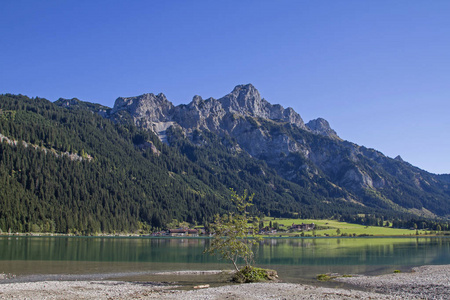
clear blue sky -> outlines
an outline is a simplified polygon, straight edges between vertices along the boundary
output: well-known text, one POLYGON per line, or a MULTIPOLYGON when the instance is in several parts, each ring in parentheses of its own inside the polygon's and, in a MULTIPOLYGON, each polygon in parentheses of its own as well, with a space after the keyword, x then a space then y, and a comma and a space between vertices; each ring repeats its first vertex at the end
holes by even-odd
POLYGON ((162 92, 175 104, 189 103, 194 95, 218 98, 228 93, 238 84, 252 83, 269 102, 292 107, 307 121, 319 117, 326 118, 342 138, 378 150, 391 157, 399 155, 412 164, 434 173, 450 173, 450 1, 382 1, 264 1, 260 0, 250 1, 118 1, 110 0, 44 1, 0 0, 0 93, 12 93, 43 97, 53 101, 61 97, 100 103, 112 107, 117 97, 162 92))

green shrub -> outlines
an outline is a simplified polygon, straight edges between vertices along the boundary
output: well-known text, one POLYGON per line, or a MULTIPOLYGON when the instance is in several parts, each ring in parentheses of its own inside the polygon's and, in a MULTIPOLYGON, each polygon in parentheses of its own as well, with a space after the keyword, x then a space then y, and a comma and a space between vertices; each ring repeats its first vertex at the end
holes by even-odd
POLYGON ((328 281, 332 279, 332 277, 330 275, 326 274, 320 274, 318 275, 317 276, 317 280, 322 281, 328 281))
POLYGON ((278 276, 276 271, 274 270, 258 268, 250 266, 245 266, 237 272, 235 274, 232 279, 234 282, 243 283, 257 282, 271 280, 275 280, 278 276))

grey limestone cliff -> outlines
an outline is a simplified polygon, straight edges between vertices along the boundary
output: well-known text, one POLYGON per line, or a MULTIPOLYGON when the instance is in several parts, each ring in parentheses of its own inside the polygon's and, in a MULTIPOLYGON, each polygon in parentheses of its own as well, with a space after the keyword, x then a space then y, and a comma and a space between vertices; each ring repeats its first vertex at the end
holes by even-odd
POLYGON ((159 136, 161 140, 166 141, 166 130, 171 126, 180 126, 189 137, 195 130, 207 130, 223 136, 229 136, 235 139, 240 147, 253 157, 264 157, 275 164, 281 156, 285 156, 291 153, 299 153, 308 159, 318 156, 311 151, 311 147, 301 138, 296 139, 279 130, 271 130, 272 125, 281 126, 288 124, 303 131, 333 139, 340 140, 335 131, 330 127, 328 122, 321 118, 310 121, 306 126, 300 115, 291 108, 285 108, 278 104, 273 105, 263 98, 255 87, 250 84, 236 86, 228 95, 219 99, 209 98, 205 100, 199 96, 194 96, 192 101, 188 104, 175 106, 162 95, 146 94, 136 97, 118 98, 111 112, 111 118, 116 119, 122 118, 124 112, 128 113, 134 123, 139 127, 152 130, 159 136))
MULTIPOLYGON (((449 208, 440 214, 441 207, 429 199, 447 199, 450 194, 449 175, 436 176, 413 166, 402 160, 400 156, 392 159, 373 149, 369 149, 341 139, 324 118, 318 118, 305 124, 299 114, 291 108, 285 108, 278 104, 274 105, 263 99, 257 89, 250 84, 236 86, 228 95, 218 99, 195 96, 189 104, 175 106, 162 94, 146 94, 135 97, 122 97, 117 99, 113 109, 108 109, 75 100, 58 100, 59 105, 70 108, 85 107, 117 122, 131 122, 140 128, 153 131, 165 143, 179 139, 193 147, 209 147, 208 138, 213 135, 216 142, 209 144, 226 148, 233 155, 248 155, 258 160, 263 161, 283 178, 307 189, 322 193, 328 197, 370 207, 381 207, 385 209, 401 209, 414 213, 429 211, 439 215, 448 215, 449 208), (179 129, 168 131, 172 126, 179 129), (174 134, 181 131, 182 135, 174 134)), ((143 143, 139 148, 152 148, 151 144, 143 143)))
MULTIPOLYGON (((111 111, 110 118, 117 119, 125 112, 129 114, 135 124, 140 127, 152 130, 159 135, 169 126, 177 124, 189 132, 196 129, 209 130, 218 133, 228 132, 236 128, 239 122, 229 123, 231 119, 235 120, 248 117, 253 118, 259 118, 288 123, 296 126, 299 128, 319 134, 324 134, 325 130, 312 130, 305 125, 300 115, 291 108, 284 108, 278 104, 273 105, 261 97, 257 89, 250 84, 236 86, 231 93, 219 99, 210 98, 205 100, 199 96, 195 96, 189 104, 185 105, 174 106, 163 94, 146 94, 135 97, 121 97, 116 100, 114 107, 111 111)), ((328 130, 328 136, 333 138, 338 137, 325 120, 321 119, 327 124, 328 130)))
POLYGON ((307 123, 306 126, 309 129, 314 133, 329 137, 331 138, 340 139, 337 134, 330 126, 327 120, 326 120, 322 118, 319 118, 312 120, 307 123))
POLYGON ((291 108, 284 109, 280 104, 273 105, 264 99, 262 99, 256 88, 250 84, 245 85, 237 85, 231 93, 218 100, 226 112, 235 113, 245 116, 257 117, 266 119, 277 120, 287 122, 295 125, 302 129, 306 129, 303 121, 299 114, 291 108))

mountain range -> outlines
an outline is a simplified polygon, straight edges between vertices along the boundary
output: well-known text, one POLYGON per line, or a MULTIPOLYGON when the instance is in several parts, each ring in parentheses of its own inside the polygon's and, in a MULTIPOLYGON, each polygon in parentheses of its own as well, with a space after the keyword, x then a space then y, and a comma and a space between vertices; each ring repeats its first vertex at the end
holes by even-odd
MULTIPOLYGON (((93 189, 103 188, 103 192, 94 196, 87 192, 85 198, 94 207, 73 220, 71 226, 55 226, 56 231, 84 230, 91 231, 133 230, 147 226, 151 228, 163 227, 174 220, 202 223, 208 222, 214 213, 230 210, 228 188, 241 192, 245 189, 255 194, 253 212, 260 215, 295 217, 333 217, 352 221, 362 217, 385 220, 404 219, 421 219, 448 220, 450 213, 450 174, 433 174, 415 167, 398 157, 390 158, 377 151, 341 139, 325 119, 319 118, 305 123, 299 114, 292 109, 266 101, 252 84, 236 86, 230 93, 219 99, 194 96, 190 104, 174 106, 163 94, 146 94, 134 97, 119 97, 112 108, 75 99, 60 99, 53 103, 41 98, 30 99, 19 95, 2 95, 1 118, 2 149, 20 148, 11 141, 21 141, 27 145, 34 145, 34 151, 59 154, 55 166, 66 160, 66 164, 86 164, 86 172, 98 172, 97 179, 90 183, 93 189), (111 218, 112 208, 104 209, 105 197, 114 198, 117 208, 127 203, 136 209, 127 208, 121 228, 108 221, 103 225, 93 220, 88 227, 89 219, 102 210, 102 218, 111 218), (121 199, 116 199, 119 191, 113 182, 121 180, 113 177, 108 184, 101 182, 105 166, 113 168, 112 177, 118 176, 133 189, 133 195, 126 189, 120 189, 121 199), (52 126, 62 138, 45 139, 52 126), (68 156, 76 154, 82 160, 77 162, 68 156), (33 134, 23 133, 24 128, 32 128, 33 134), (128 174, 136 179, 125 178, 128 174)), ((44 214, 26 223, 42 227, 45 222, 57 224, 54 214, 44 214)), ((23 191, 38 198, 43 196, 31 189, 16 176, 17 185, 23 187, 23 191)), ((14 164, 8 166, 2 161, 5 177, 20 173, 14 164)), ((70 199, 60 200, 58 206, 69 213, 67 206, 70 199)), ((15 222, 4 220, 3 230, 15 222)), ((55 204, 62 198, 53 195, 55 204)), ((54 185, 63 184, 53 177, 54 185)), ((68 182, 66 188, 74 188, 68 182)))

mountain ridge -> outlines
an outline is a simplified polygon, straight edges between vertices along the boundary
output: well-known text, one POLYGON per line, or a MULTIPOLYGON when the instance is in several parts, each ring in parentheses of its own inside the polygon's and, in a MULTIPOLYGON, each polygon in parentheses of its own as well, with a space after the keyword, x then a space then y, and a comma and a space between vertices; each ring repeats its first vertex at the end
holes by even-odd
POLYGON ((241 192, 245 190, 255 194, 252 212, 260 216, 315 218, 332 218, 371 225, 387 220, 399 227, 411 227, 413 223, 426 222, 436 225, 437 220, 449 220, 450 175, 437 175, 429 173, 400 160, 386 157, 381 152, 314 132, 328 127, 321 119, 317 124, 307 123, 303 129, 287 119, 268 119, 261 116, 270 116, 271 110, 285 112, 284 108, 267 103, 250 88, 243 85, 224 102, 231 103, 227 112, 218 100, 211 98, 204 100, 198 95, 187 105, 172 106, 163 94, 144 94, 137 102, 136 97, 123 98, 115 109, 75 99, 59 99, 53 103, 44 99, 6 94, 0 96, 0 133, 3 141, 0 145, 0 230, 30 231, 34 227, 46 232, 78 233, 148 230, 157 230, 176 220, 205 224, 211 221, 215 213, 230 211, 229 188, 241 192), (237 103, 245 103, 244 108, 233 107, 237 103))
MULTIPOLYGON (((290 107, 285 108, 279 104, 272 104, 260 96, 259 91, 251 84, 242 84, 236 86, 230 93, 218 99, 211 98, 203 99, 200 95, 195 95, 190 103, 176 106, 166 98, 166 96, 162 93, 155 94, 151 93, 146 93, 138 96, 126 97, 120 97, 116 99, 113 108, 108 108, 98 104, 98 108, 91 105, 91 110, 98 113, 97 109, 101 108, 100 115, 107 117, 104 110, 107 110, 110 118, 115 119, 121 119, 116 115, 124 111, 128 112, 134 119, 134 123, 140 123, 139 127, 143 127, 152 130, 153 126, 149 123, 175 122, 180 123, 182 127, 191 128, 205 124, 193 124, 189 122, 189 118, 197 119, 201 117, 205 119, 223 118, 227 113, 258 118, 270 119, 277 121, 287 122, 295 125, 302 129, 333 138, 340 139, 337 134, 330 126, 328 122, 322 118, 313 119, 309 121, 309 125, 306 125, 300 115, 290 107)), ((81 101, 77 99, 64 99, 60 98, 55 103, 63 107, 79 106, 81 101)))
MULTIPOLYGON (((228 94, 216 100, 212 98, 205 100, 195 95, 190 104, 174 106, 165 98, 165 114, 154 114, 159 111, 158 105, 149 105, 145 113, 131 112, 135 125, 142 128, 161 129, 152 131, 165 137, 165 133, 170 126, 179 126, 189 140, 193 141, 193 133, 198 130, 212 132, 221 136, 230 136, 235 142, 236 146, 252 156, 265 162, 276 170, 285 179, 299 183, 305 180, 311 181, 314 176, 319 176, 331 186, 338 186, 349 202, 359 198, 359 202, 369 206, 374 202, 380 205, 394 207, 398 204, 407 206, 407 210, 414 211, 426 207, 433 197, 426 194, 431 190, 437 190, 441 180, 432 174, 414 167, 402 160, 390 158, 378 151, 369 149, 341 139, 325 119, 319 118, 312 120, 305 124, 300 115, 291 108, 285 108, 278 104, 273 105, 263 98, 252 84, 237 86, 228 94), (403 180, 401 184, 407 185, 410 194, 422 193, 425 200, 412 200, 413 195, 405 196, 398 187, 399 183, 396 176, 406 176, 411 181, 403 180), (152 122, 152 127, 140 125, 152 122), (286 169, 287 164, 292 166, 286 169)), ((444 191, 438 193, 443 202, 449 193, 444 186, 444 191)), ((120 109, 115 105, 110 116, 113 120, 120 109)), ((450 210, 446 209, 444 214, 449 216, 450 210)))

